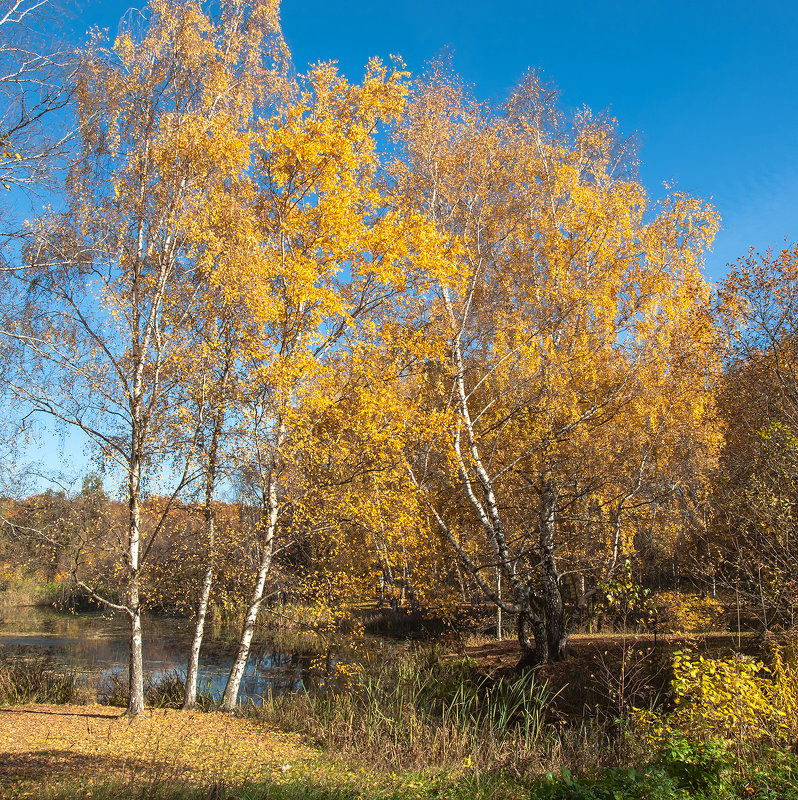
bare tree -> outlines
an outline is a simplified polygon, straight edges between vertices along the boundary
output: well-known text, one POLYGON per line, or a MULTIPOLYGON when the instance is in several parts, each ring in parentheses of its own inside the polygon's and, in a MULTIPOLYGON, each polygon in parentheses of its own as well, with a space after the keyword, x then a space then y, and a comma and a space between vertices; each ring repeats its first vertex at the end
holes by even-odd
MULTIPOLYGON (((5 272, 19 266, 20 247, 29 233, 21 219, 24 197, 55 189, 57 170, 63 162, 71 141, 70 107, 76 58, 73 47, 56 42, 53 33, 56 19, 66 13, 65 7, 50 0, 1 0, 0 5, 0 271, 5 272)), ((14 400, 6 382, 7 344, 0 342, 0 385, 2 389, 2 419, 0 423, 0 478, 5 490, 19 494, 30 489, 30 464, 24 471, 19 469, 20 456, 33 433, 31 425, 21 425, 13 408, 14 400)), ((6 274, 0 274, 0 297, 7 301, 9 295, 6 274)), ((4 325, 1 317, 13 316, 14 309, 4 304, 0 308, 0 326, 4 325)))

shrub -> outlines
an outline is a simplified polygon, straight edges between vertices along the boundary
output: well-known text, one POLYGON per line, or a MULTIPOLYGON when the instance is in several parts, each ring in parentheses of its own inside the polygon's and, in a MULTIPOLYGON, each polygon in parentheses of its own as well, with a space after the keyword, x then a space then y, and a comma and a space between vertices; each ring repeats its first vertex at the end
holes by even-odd
POLYGON ((775 744, 794 743, 798 727, 798 659, 790 643, 770 641, 771 666, 768 670, 762 661, 738 654, 726 659, 714 659, 674 652, 671 688, 674 710, 666 714, 637 710, 636 721, 648 727, 653 739, 665 745, 675 737, 683 736, 693 742, 717 739, 736 741, 766 739, 775 744))
POLYGON ((568 769, 563 768, 558 776, 550 773, 546 777, 546 782, 533 793, 534 800, 689 800, 690 794, 669 774, 665 770, 652 768, 642 771, 632 768, 607 770, 596 778, 575 778, 568 769))
POLYGON ((726 743, 720 740, 712 739, 700 742, 693 741, 679 732, 674 732, 665 743, 660 754, 660 764, 671 778, 675 780, 679 788, 695 790, 707 794, 727 787, 731 773, 731 759, 726 743))
POLYGON ((771 637, 767 640, 770 659, 770 668, 773 684, 769 697, 775 715, 781 720, 779 728, 784 737, 798 748, 798 629, 794 629, 779 638, 771 637))
POLYGON ((764 674, 763 662, 739 654, 727 659, 692 658, 681 652, 676 652, 673 663, 674 676, 671 686, 677 708, 672 715, 672 720, 680 730, 695 730, 725 738, 749 738, 760 733, 772 723, 775 710, 770 703, 773 685, 764 674))
POLYGON ((704 633, 724 628, 725 612, 723 605, 715 598, 675 592, 661 592, 656 594, 652 598, 656 606, 658 626, 663 633, 704 633))
POLYGON ((635 582, 631 561, 627 558, 616 575, 599 586, 600 591, 599 600, 596 607, 600 614, 611 621, 614 629, 618 629, 625 633, 628 632, 629 627, 648 626, 656 621, 656 606, 652 599, 650 590, 635 582))

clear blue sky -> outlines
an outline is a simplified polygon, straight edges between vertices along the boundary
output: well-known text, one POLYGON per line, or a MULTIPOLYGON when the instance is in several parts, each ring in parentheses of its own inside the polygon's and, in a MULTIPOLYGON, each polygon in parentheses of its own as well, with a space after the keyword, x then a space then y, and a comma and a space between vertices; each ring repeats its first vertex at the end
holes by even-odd
MULTIPOLYGON (((715 202, 724 225, 707 262, 708 278, 718 281, 726 271, 726 264, 744 254, 749 247, 781 249, 785 239, 798 240, 798 1, 692 0, 569 0, 559 5, 549 0, 466 0, 394 0, 388 3, 365 0, 282 0, 283 30, 299 73, 315 61, 336 59, 349 79, 358 79, 369 56, 401 55, 413 73, 422 72, 425 63, 450 48, 455 68, 482 99, 501 99, 528 69, 537 70, 561 91, 564 108, 588 107, 616 116, 622 135, 636 135, 640 141, 640 177, 654 197, 662 196, 665 180, 675 188, 715 202)), ((81 21, 115 30, 129 2, 85 2, 81 21)))
MULTIPOLYGON (((587 106, 616 116, 622 134, 640 138, 640 177, 654 198, 662 195, 665 180, 677 189, 713 201, 722 216, 722 229, 707 260, 707 277, 716 282, 724 276, 727 264, 745 254, 749 247, 778 249, 798 239, 798 2, 778 1, 707 0, 655 2, 643 0, 571 0, 558 6, 550 0, 467 0, 395 0, 389 3, 364 0, 282 0, 283 30, 299 73, 315 61, 334 59, 350 79, 358 79, 369 56, 401 55, 413 73, 421 73, 425 63, 449 48, 455 68, 482 99, 502 99, 526 70, 536 69, 561 91, 564 108, 587 106)), ((113 36, 130 2, 83 0, 76 27, 103 26, 113 36)), ((86 472, 75 437, 57 445, 74 459, 73 469, 86 472)))

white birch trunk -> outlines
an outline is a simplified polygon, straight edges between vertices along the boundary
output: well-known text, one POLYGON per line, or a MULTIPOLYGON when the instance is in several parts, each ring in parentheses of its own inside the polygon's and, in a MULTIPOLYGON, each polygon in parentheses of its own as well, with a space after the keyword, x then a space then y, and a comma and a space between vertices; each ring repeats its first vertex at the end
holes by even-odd
MULTIPOLYGON (((183 709, 188 710, 196 706, 199 659, 204 633, 204 628, 214 576, 215 564, 215 512, 212 505, 215 487, 218 459, 218 448, 224 414, 221 409, 217 409, 213 429, 206 480, 204 508, 208 546, 208 559, 201 586, 194 634, 187 664, 183 709)), ((222 391, 226 387, 227 372, 226 368, 222 381, 222 391)))
POLYGON ((228 678, 222 701, 222 711, 232 712, 236 709, 239 689, 248 660, 257 619, 263 600, 266 578, 271 565, 272 548, 274 531, 276 524, 277 511, 275 502, 274 507, 269 509, 269 518, 256 583, 246 612, 237 650, 228 678))
POLYGON ((187 665, 183 710, 191 710, 196 704, 199 663, 199 659, 204 633, 204 628, 214 575, 215 559, 215 521, 212 509, 206 507, 206 528, 208 536, 209 558, 204 574, 198 604, 197 618, 187 665))
MULTIPOLYGON (((129 687, 127 713, 132 716, 138 715, 144 711, 144 685, 139 566, 140 536, 139 492, 140 482, 140 464, 134 455, 129 484, 129 527, 128 550, 128 586, 127 609, 130 625, 129 676, 129 687)), ((134 441, 134 453, 138 452, 134 441)))
POLYGON ((222 710, 231 713, 236 709, 239 689, 248 660, 256 623, 263 599, 266 580, 271 564, 274 540, 279 510, 277 468, 277 458, 285 433, 284 423, 281 422, 269 473, 266 493, 267 507, 267 518, 263 537, 260 562, 255 586, 246 612, 236 655, 229 674, 221 705, 222 710))

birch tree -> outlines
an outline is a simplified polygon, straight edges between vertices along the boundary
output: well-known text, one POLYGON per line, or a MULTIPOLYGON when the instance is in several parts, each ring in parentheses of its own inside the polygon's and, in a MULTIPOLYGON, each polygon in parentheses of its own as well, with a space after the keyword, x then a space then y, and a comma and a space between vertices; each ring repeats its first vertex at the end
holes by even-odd
POLYGON ((612 122, 583 113, 568 121, 556 108, 555 97, 531 76, 501 109, 479 106, 454 82, 438 75, 419 88, 409 108, 396 175, 407 203, 429 216, 447 251, 420 325, 441 338, 442 356, 425 370, 415 432, 407 437, 406 467, 411 484, 424 500, 431 523, 489 600, 516 618, 523 664, 563 659, 569 628, 601 579, 606 579, 631 546, 634 510, 679 486, 679 478, 659 470, 684 443, 685 424, 695 432, 688 445, 710 462, 715 444, 707 380, 715 364, 708 289, 700 275, 701 257, 717 229, 716 214, 701 202, 678 194, 652 208, 641 186, 629 176, 630 157, 617 139, 612 122), (496 593, 495 569, 499 569, 508 597, 496 593))
POLYGON ((160 478, 172 482, 166 496, 176 498, 191 476, 195 448, 185 450, 182 467, 165 476, 158 466, 168 459, 176 409, 172 406, 185 355, 198 345, 186 320, 196 304, 202 277, 198 266, 203 241, 195 223, 200 210, 223 181, 245 167, 247 148, 240 134, 278 81, 272 67, 284 57, 275 4, 226 1, 215 19, 205 14, 199 3, 152 0, 144 30, 125 29, 110 49, 97 42, 83 63, 77 94, 81 137, 79 154, 72 165, 68 182, 69 210, 41 222, 28 253, 30 267, 20 277, 17 322, 8 334, 20 345, 24 369, 15 388, 36 410, 82 430, 124 479, 128 519, 121 556, 124 589, 119 600, 99 595, 83 581, 83 587, 111 608, 127 615, 130 625, 129 714, 139 714, 144 709, 142 653, 142 571, 171 504, 146 537, 141 530, 141 499, 148 485, 160 478))
POLYGON ((239 187, 233 210, 238 236, 227 250, 230 257, 219 265, 216 278, 228 298, 240 298, 252 325, 246 349, 248 386, 241 391, 246 429, 241 459, 259 494, 261 516, 256 532, 257 567, 236 654, 221 705, 226 711, 234 710, 261 605, 283 512, 300 501, 305 488, 289 479, 296 473, 291 464, 302 450, 314 422, 336 398, 323 394, 324 376, 334 366, 336 355, 347 348, 385 300, 402 290, 408 270, 408 251, 415 232, 405 217, 398 215, 377 182, 381 167, 375 142, 378 128, 395 120, 401 111, 405 92, 404 74, 373 59, 361 84, 349 84, 331 64, 320 64, 299 80, 291 99, 256 135, 251 185, 239 187))
MULTIPOLYGON (((217 304, 208 309, 218 324, 206 326, 202 324, 207 318, 200 319, 200 327, 204 335, 200 359, 193 358, 188 366, 192 371, 193 380, 188 382, 194 389, 192 405, 196 410, 188 425, 187 438, 191 441, 195 430, 200 434, 197 438, 199 480, 198 484, 201 495, 205 556, 197 600, 195 627, 187 663, 183 709, 192 709, 196 703, 200 653, 216 567, 217 492, 225 476, 229 477, 226 462, 230 455, 228 422, 237 413, 235 408, 238 358, 236 349, 234 313, 230 308, 219 308, 217 304)), ((196 545, 199 550, 204 542, 200 541, 196 545)))

